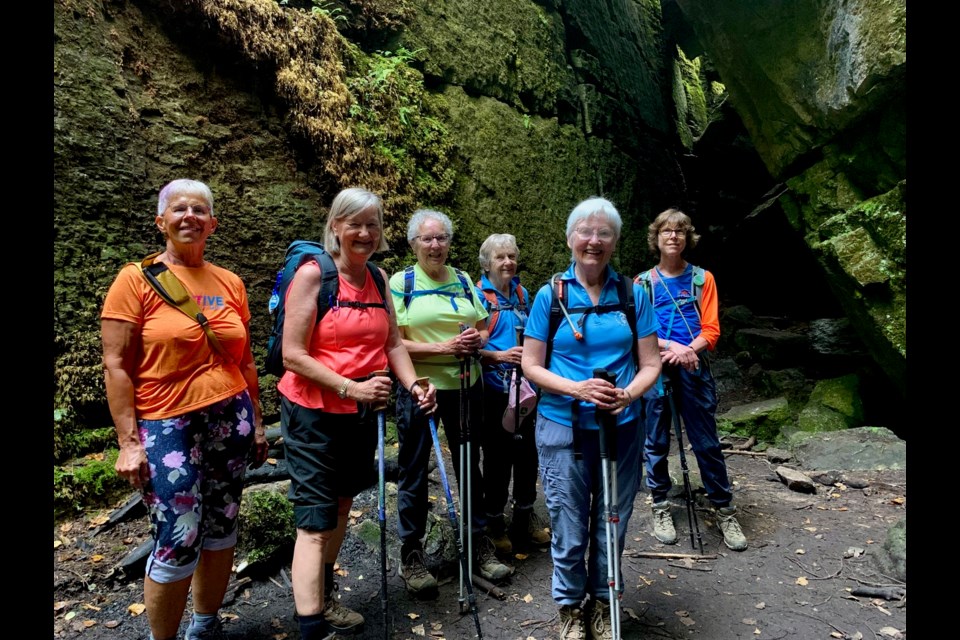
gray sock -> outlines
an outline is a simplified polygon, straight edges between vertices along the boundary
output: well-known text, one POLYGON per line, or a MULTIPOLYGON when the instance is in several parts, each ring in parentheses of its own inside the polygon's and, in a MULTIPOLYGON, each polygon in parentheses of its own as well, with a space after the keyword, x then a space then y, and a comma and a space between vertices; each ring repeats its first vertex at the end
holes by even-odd
POLYGON ((203 630, 215 628, 216 623, 218 619, 218 613, 208 614, 201 614, 194 611, 189 627, 194 630, 203 630))

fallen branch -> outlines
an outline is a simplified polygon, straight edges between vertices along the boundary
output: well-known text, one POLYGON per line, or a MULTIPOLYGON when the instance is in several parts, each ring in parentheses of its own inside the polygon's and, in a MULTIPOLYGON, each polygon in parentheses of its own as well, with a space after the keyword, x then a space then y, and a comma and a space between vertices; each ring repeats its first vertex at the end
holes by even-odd
POLYGON ((226 606, 232 603, 236 598, 240 589, 247 586, 252 582, 252 578, 248 577, 244 577, 237 580, 228 586, 222 602, 222 606, 226 606))
POLYGON ((840 567, 834 574, 826 576, 820 576, 805 566, 798 560, 795 558, 787 558, 789 559, 810 575, 812 580, 828 580, 839 576, 843 568, 843 559, 840 560, 840 567))
POLYGON ((706 554, 702 555, 682 553, 660 552, 649 552, 637 551, 630 554, 635 557, 652 558, 690 559, 717 559, 717 554, 706 554))
POLYGON ((732 449, 740 452, 750 450, 757 442, 756 437, 751 435, 746 442, 739 444, 732 445, 732 449))
POLYGON ((683 564, 679 563, 669 562, 668 566, 690 570, 699 571, 704 571, 709 572, 714 569, 711 567, 700 567, 683 564))
POLYGON ((472 582, 474 585, 483 589, 490 595, 499 600, 506 600, 506 593, 493 584, 480 576, 474 574, 472 577, 472 582))
POLYGON ((888 600, 899 600, 905 595, 905 591, 898 587, 879 588, 862 586, 852 590, 851 594, 855 596, 872 597, 879 597, 888 600))
POLYGON ((760 452, 748 451, 732 449, 727 449, 722 452, 725 454, 734 454, 754 456, 767 456, 766 452, 760 452))

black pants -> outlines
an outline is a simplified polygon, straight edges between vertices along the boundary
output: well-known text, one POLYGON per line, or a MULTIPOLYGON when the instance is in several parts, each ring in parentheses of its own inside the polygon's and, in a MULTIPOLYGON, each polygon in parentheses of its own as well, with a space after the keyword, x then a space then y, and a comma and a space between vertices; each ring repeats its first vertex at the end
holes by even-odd
MULTIPOLYGON (((483 431, 483 471, 486 502, 485 506, 488 519, 502 514, 508 501, 510 480, 513 475, 513 498, 516 506, 521 508, 532 507, 537 497, 536 486, 538 471, 538 458, 535 439, 535 413, 529 414, 520 426, 519 438, 504 429, 502 424, 503 414, 508 402, 508 394, 492 388, 485 388, 483 396, 485 423, 483 431)), ((512 386, 509 393, 516 393, 512 386)))
MULTIPOLYGON (((421 547, 421 542, 426 530, 426 517, 428 509, 428 462, 433 445, 427 418, 415 405, 409 392, 401 387, 398 389, 396 414, 399 445, 398 462, 399 468, 398 491, 398 534, 401 540, 403 555, 421 547)), ((480 468, 480 432, 483 428, 483 400, 482 385, 478 379, 468 391, 469 403, 471 454, 471 499, 473 510, 471 521, 473 532, 480 532, 485 525, 483 479, 480 468)), ((449 487, 455 499, 459 492, 461 427, 460 422, 460 390, 437 390, 437 410, 433 415, 438 427, 442 426, 446 435, 452 459, 453 473, 447 468, 447 477, 456 477, 457 487, 449 487)))

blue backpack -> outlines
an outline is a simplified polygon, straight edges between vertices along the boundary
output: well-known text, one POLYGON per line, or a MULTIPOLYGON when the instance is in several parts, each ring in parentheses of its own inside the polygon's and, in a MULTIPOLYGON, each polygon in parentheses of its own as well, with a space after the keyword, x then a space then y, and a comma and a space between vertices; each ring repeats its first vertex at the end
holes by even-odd
POLYGON ((332 307, 375 307, 382 308, 389 313, 385 298, 386 284, 378 267, 372 262, 367 261, 367 266, 380 294, 381 303, 366 303, 354 301, 342 301, 338 299, 339 284, 338 271, 333 257, 317 242, 305 240, 296 240, 290 244, 286 251, 283 267, 278 271, 272 294, 269 301, 269 310, 274 319, 273 329, 268 339, 265 366, 266 372, 281 377, 284 372, 282 350, 285 296, 297 269, 308 260, 317 260, 322 273, 320 290, 318 296, 318 310, 316 320, 317 324, 332 307))

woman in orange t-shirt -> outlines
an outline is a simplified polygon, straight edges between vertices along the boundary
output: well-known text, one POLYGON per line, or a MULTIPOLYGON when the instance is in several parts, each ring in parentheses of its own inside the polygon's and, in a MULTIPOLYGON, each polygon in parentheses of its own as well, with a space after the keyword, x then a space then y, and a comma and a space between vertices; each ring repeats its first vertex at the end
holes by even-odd
POLYGON ((360 632, 365 621, 361 615, 341 604, 334 594, 333 570, 345 533, 348 516, 355 495, 370 485, 377 437, 376 413, 370 408, 390 402, 391 377, 371 374, 389 368, 403 387, 408 389, 424 412, 434 411, 436 391, 431 383, 422 388, 399 332, 391 295, 382 296, 367 263, 374 253, 388 249, 383 233, 383 205, 378 195, 358 187, 342 190, 333 201, 326 220, 324 243, 338 270, 338 296, 318 323, 318 298, 321 286, 321 266, 315 259, 302 263, 291 282, 286 298, 283 343, 285 373, 277 386, 281 396, 281 425, 287 465, 291 478, 290 499, 294 506, 297 534, 291 571, 296 611, 303 640, 326 637, 331 632, 350 634, 360 632))
POLYGON ((156 225, 165 238, 166 249, 154 259, 166 265, 196 300, 226 355, 215 353, 201 325, 161 298, 143 277, 138 264, 125 265, 109 289, 101 315, 106 395, 121 447, 115 470, 141 492, 150 514, 155 545, 146 565, 144 597, 153 640, 175 639, 192 583, 194 612, 185 640, 221 637, 218 613, 232 568, 244 474, 247 463, 262 464, 268 451, 260 410, 257 372, 250 347, 249 312, 245 287, 236 275, 203 259, 207 239, 217 226, 211 190, 203 182, 181 179, 167 184, 159 193, 156 225))

